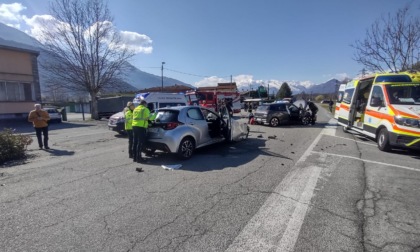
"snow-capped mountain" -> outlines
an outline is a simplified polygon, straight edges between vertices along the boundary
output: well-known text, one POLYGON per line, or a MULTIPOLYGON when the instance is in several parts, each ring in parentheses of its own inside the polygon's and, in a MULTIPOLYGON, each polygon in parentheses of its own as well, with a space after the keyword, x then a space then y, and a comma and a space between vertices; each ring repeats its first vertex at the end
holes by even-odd
POLYGON ((318 94, 324 94, 336 92, 337 84, 345 83, 349 80, 340 81, 336 79, 332 79, 324 83, 316 84, 309 81, 302 81, 304 82, 296 81, 286 81, 288 80, 283 81, 271 80, 262 82, 260 81, 255 81, 250 84, 248 83, 237 83, 239 91, 246 91, 250 89, 255 90, 259 89, 257 87, 263 86, 268 89, 270 94, 276 94, 281 87, 282 84, 286 82, 291 89, 293 94, 298 94, 302 93, 311 94, 309 93, 318 94))
MULTIPOLYGON (((1 23, 0 24, 0 45, 33 50, 41 52, 38 58, 39 64, 39 72, 40 76, 41 92, 45 92, 46 89, 44 81, 47 75, 46 70, 42 66, 42 62, 51 60, 51 57, 48 56, 48 52, 44 50, 42 44, 34 38, 19 30, 1 23)), ((120 87, 120 91, 134 91, 147 88, 156 87, 161 85, 161 76, 158 76, 144 72, 127 62, 127 66, 124 72, 120 87)), ((194 87, 190 85, 178 80, 166 77, 164 77, 164 81, 165 85, 170 85, 179 84, 194 87)), ((117 91, 116 89, 111 91, 117 91)))

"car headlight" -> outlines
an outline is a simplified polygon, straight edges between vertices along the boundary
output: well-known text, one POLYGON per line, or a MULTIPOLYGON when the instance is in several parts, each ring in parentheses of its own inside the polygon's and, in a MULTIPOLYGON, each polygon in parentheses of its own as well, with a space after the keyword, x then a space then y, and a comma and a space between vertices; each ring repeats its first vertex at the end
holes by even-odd
POLYGON ((420 127, 420 120, 412 118, 409 118, 400 116, 396 116, 394 117, 396 124, 397 124, 410 127, 420 127))
POLYGON ((118 123, 124 123, 125 122, 125 118, 123 117, 118 117, 117 122, 118 123))

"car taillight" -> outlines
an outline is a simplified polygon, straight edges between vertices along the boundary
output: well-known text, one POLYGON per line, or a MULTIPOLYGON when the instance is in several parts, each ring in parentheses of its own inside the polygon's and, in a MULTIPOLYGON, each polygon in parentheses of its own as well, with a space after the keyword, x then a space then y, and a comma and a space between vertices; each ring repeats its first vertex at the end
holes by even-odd
POLYGON ((170 123, 165 123, 167 124, 162 127, 166 130, 171 130, 176 128, 177 126, 182 125, 182 123, 176 122, 168 122, 170 123))

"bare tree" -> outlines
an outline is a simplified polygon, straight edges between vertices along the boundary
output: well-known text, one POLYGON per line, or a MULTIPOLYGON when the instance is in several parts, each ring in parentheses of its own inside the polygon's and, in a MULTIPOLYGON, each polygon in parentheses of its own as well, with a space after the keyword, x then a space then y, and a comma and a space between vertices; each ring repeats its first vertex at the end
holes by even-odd
POLYGON ((42 40, 49 55, 49 60, 42 66, 48 71, 48 76, 46 81, 48 85, 57 85, 67 89, 85 93, 90 95, 92 103, 92 119, 98 119, 97 101, 96 98, 97 94, 105 89, 118 87, 119 82, 118 79, 126 66, 126 61, 133 57, 135 53, 124 46, 123 42, 119 34, 112 25, 113 19, 107 6, 102 0, 56 0, 50 4, 50 11, 55 20, 51 20, 45 23, 42 31, 42 40))
POLYGON ((420 20, 418 16, 410 16, 409 9, 409 5, 396 12, 394 16, 390 14, 382 17, 374 22, 370 28, 366 32, 366 37, 363 41, 358 40, 351 46, 356 50, 354 58, 357 62, 363 64, 365 68, 371 71, 377 71, 381 72, 392 71, 401 71, 410 69, 419 61, 420 37, 420 20))

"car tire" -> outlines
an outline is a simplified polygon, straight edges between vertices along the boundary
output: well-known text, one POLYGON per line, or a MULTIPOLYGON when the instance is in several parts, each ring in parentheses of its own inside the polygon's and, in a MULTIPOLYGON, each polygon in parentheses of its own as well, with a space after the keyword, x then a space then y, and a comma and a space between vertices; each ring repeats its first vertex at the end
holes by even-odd
POLYGON ((277 117, 273 117, 270 121, 270 126, 273 127, 277 127, 279 124, 279 119, 277 117))
POLYGON ((389 134, 386 128, 382 128, 379 132, 377 136, 377 143, 378 147, 381 151, 385 151, 386 152, 391 150, 391 148, 389 142, 389 134))
POLYGON ((178 154, 177 152, 179 158, 185 160, 191 158, 192 154, 193 155, 195 148, 195 143, 192 137, 186 137, 181 140, 178 150, 178 154))
POLYGON ((343 126, 342 128, 344 133, 348 133, 348 127, 347 126, 343 126))
POLYGON ((308 125, 310 122, 310 118, 309 117, 305 115, 305 116, 302 117, 302 122, 301 120, 302 125, 308 125))

